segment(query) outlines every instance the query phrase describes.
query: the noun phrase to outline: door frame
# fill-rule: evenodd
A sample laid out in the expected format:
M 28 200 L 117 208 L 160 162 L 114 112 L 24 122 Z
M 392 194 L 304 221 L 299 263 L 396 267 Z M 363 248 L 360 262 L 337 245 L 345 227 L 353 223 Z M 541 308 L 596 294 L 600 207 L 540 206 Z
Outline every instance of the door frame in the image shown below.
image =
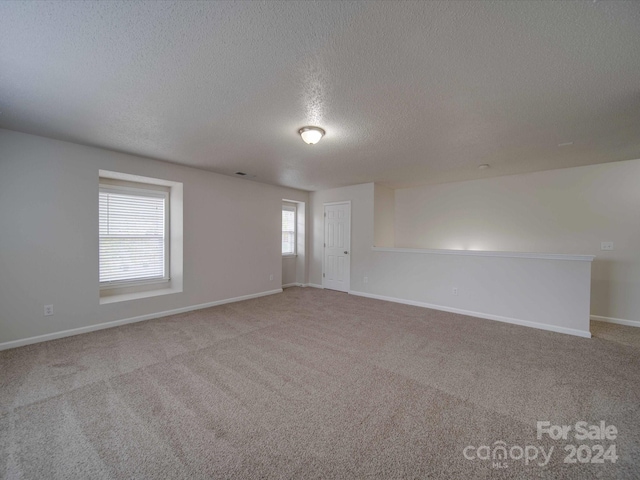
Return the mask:
M 344 201 L 324 202 L 323 205 L 323 236 L 322 271 L 322 288 L 325 289 L 325 252 L 326 248 L 325 246 L 326 242 L 325 231 L 325 216 L 326 212 L 325 210 L 326 206 L 336 205 L 341 204 L 348 204 L 350 213 L 349 224 L 349 243 L 348 248 L 349 254 L 349 282 L 348 289 L 346 293 L 350 293 L 351 267 L 351 262 L 352 250 L 351 246 L 352 222 L 352 200 L 342 200 Z

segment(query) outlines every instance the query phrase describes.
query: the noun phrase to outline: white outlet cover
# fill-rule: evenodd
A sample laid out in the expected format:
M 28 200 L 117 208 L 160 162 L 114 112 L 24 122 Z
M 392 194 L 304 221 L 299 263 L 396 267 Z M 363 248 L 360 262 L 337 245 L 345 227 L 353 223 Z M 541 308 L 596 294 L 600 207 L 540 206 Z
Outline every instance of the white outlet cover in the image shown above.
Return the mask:
M 47 316 L 52 316 L 53 314 L 53 305 L 45 305 L 44 308 L 44 315 Z
M 601 242 L 601 250 L 606 251 L 610 251 L 614 250 L 614 246 L 613 242 Z

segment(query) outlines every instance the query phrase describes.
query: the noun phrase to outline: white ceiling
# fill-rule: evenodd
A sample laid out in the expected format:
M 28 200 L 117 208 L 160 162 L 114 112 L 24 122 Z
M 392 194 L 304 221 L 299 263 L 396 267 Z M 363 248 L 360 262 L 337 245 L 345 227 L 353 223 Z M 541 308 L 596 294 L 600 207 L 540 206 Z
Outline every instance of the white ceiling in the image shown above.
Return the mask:
M 460 180 L 640 158 L 640 2 L 588 1 L 524 2 L 385 2 L 363 1 L 339 2 L 145 2 L 69 2 L 1 1 L 0 6 L 0 127 L 171 161 L 227 174 L 242 171 L 255 175 L 257 181 L 312 190 L 373 181 L 395 187 Z M 326 129 L 328 135 L 316 146 L 305 145 L 296 133 L 300 127 L 313 123 Z M 491 169 L 477 170 L 482 163 L 491 163 Z

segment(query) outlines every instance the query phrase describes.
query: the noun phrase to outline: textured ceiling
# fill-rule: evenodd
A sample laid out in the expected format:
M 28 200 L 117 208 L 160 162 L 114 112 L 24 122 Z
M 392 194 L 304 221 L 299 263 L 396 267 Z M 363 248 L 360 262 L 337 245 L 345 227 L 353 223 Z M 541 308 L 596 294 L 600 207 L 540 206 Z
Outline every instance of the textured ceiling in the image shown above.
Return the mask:
M 259 181 L 311 190 L 375 181 L 394 187 L 460 180 L 640 158 L 640 2 L 589 1 L 525 2 L 357 2 L 142 2 L 71 2 L 1 1 L 0 6 L 0 127 L 191 165 L 226 174 L 244 170 Z M 327 136 L 316 146 L 305 145 L 295 132 L 309 123 L 326 128 Z M 482 163 L 492 164 L 490 169 L 477 170 Z

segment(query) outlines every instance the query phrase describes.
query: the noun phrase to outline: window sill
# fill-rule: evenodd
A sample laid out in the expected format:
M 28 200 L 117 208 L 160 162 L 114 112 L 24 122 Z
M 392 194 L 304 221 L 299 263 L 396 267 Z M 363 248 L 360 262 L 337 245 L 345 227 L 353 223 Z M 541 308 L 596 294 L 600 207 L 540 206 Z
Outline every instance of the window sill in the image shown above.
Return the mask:
M 298 256 L 297 254 L 283 254 L 282 257 L 285 258 L 294 258 Z
M 107 296 L 101 296 L 99 302 L 100 305 L 122 302 L 157 296 L 173 294 L 182 292 L 182 289 L 174 288 L 164 288 L 160 289 L 140 292 L 116 294 Z

